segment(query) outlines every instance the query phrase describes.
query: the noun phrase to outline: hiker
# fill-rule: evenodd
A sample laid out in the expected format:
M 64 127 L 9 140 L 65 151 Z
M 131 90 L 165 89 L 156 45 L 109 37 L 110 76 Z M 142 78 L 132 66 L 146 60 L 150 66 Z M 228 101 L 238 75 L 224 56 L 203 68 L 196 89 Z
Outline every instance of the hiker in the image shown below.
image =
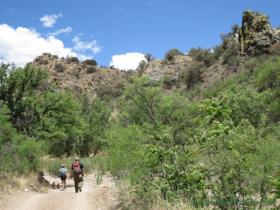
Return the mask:
M 67 173 L 67 169 L 65 168 L 65 164 L 62 164 L 62 168 L 60 169 L 59 173 L 62 183 L 62 190 L 64 186 L 64 189 L 66 189 L 66 179 L 68 175 Z
M 74 176 L 75 188 L 75 193 L 78 193 L 78 189 L 81 193 L 82 191 L 83 180 L 84 172 L 84 168 L 83 164 L 79 162 L 79 158 L 77 157 L 75 158 L 75 162 L 72 166 L 71 169 L 70 178 L 72 178 L 72 174 Z

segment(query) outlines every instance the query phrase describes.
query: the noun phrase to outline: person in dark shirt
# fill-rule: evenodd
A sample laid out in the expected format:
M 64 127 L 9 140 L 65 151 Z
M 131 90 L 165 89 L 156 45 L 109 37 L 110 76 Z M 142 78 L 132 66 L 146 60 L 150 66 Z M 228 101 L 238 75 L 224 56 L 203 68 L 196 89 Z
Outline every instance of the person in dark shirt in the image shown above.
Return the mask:
M 70 178 L 74 177 L 75 189 L 75 193 L 78 193 L 78 191 L 82 192 L 83 180 L 84 172 L 84 168 L 83 164 L 79 162 L 79 158 L 77 156 L 75 159 L 75 163 L 72 165 L 70 174 Z

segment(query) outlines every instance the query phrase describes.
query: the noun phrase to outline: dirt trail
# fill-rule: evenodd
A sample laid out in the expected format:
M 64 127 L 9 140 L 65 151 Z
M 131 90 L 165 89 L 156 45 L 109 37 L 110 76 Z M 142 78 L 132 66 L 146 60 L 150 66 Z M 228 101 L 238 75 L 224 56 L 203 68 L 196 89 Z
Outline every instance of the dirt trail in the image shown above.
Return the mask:
M 109 175 L 103 175 L 102 181 L 100 185 L 97 185 L 96 182 L 95 174 L 94 173 L 84 176 L 82 192 L 75 193 L 74 187 L 74 183 L 73 179 L 67 179 L 67 190 L 57 189 L 51 189 L 46 193 L 20 193 L 12 197 L 6 201 L 4 205 L 1 205 L 0 209 L 19 210 L 53 210 L 57 209 L 78 210 L 97 210 L 114 209 L 118 209 L 119 202 L 117 200 L 117 189 L 113 180 L 113 177 Z M 45 177 L 46 179 L 51 181 L 54 180 L 58 181 L 59 179 L 52 177 Z

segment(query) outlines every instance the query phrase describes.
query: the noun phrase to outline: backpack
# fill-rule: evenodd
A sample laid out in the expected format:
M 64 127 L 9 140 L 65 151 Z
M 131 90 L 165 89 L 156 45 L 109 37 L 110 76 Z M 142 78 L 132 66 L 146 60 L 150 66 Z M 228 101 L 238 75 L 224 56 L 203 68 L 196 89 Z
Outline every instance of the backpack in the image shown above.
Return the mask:
M 74 163 L 73 166 L 73 173 L 77 175 L 79 175 L 81 173 L 81 169 L 79 163 Z
M 61 175 L 63 175 L 64 176 L 66 172 L 66 169 L 65 168 L 61 168 Z

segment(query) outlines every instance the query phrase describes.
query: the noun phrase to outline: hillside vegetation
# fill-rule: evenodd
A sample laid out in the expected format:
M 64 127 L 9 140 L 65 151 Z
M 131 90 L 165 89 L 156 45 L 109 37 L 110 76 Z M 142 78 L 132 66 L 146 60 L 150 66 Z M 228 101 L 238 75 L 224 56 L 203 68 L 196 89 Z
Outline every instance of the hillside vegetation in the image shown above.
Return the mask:
M 47 155 L 63 158 L 73 155 L 78 155 L 83 158 L 103 152 L 104 157 L 97 167 L 103 172 L 110 171 L 119 181 L 125 192 L 120 198 L 124 208 L 177 208 L 181 206 L 192 208 L 246 209 L 276 207 L 280 194 L 279 164 L 280 160 L 280 45 L 279 38 L 270 25 L 266 15 L 248 10 L 244 12 L 241 27 L 234 25 L 231 32 L 221 35 L 223 43 L 210 49 L 192 48 L 186 56 L 176 49 L 168 51 L 164 60 L 149 59 L 145 66 L 143 62 L 135 72 L 124 72 L 111 68 L 97 67 L 96 61 L 79 62 L 76 58 L 63 59 L 49 54 L 40 56 L 23 68 L 16 68 L 9 64 L 2 64 L 0 70 L 0 179 L 4 180 L 9 175 L 19 175 L 43 169 L 42 158 Z

